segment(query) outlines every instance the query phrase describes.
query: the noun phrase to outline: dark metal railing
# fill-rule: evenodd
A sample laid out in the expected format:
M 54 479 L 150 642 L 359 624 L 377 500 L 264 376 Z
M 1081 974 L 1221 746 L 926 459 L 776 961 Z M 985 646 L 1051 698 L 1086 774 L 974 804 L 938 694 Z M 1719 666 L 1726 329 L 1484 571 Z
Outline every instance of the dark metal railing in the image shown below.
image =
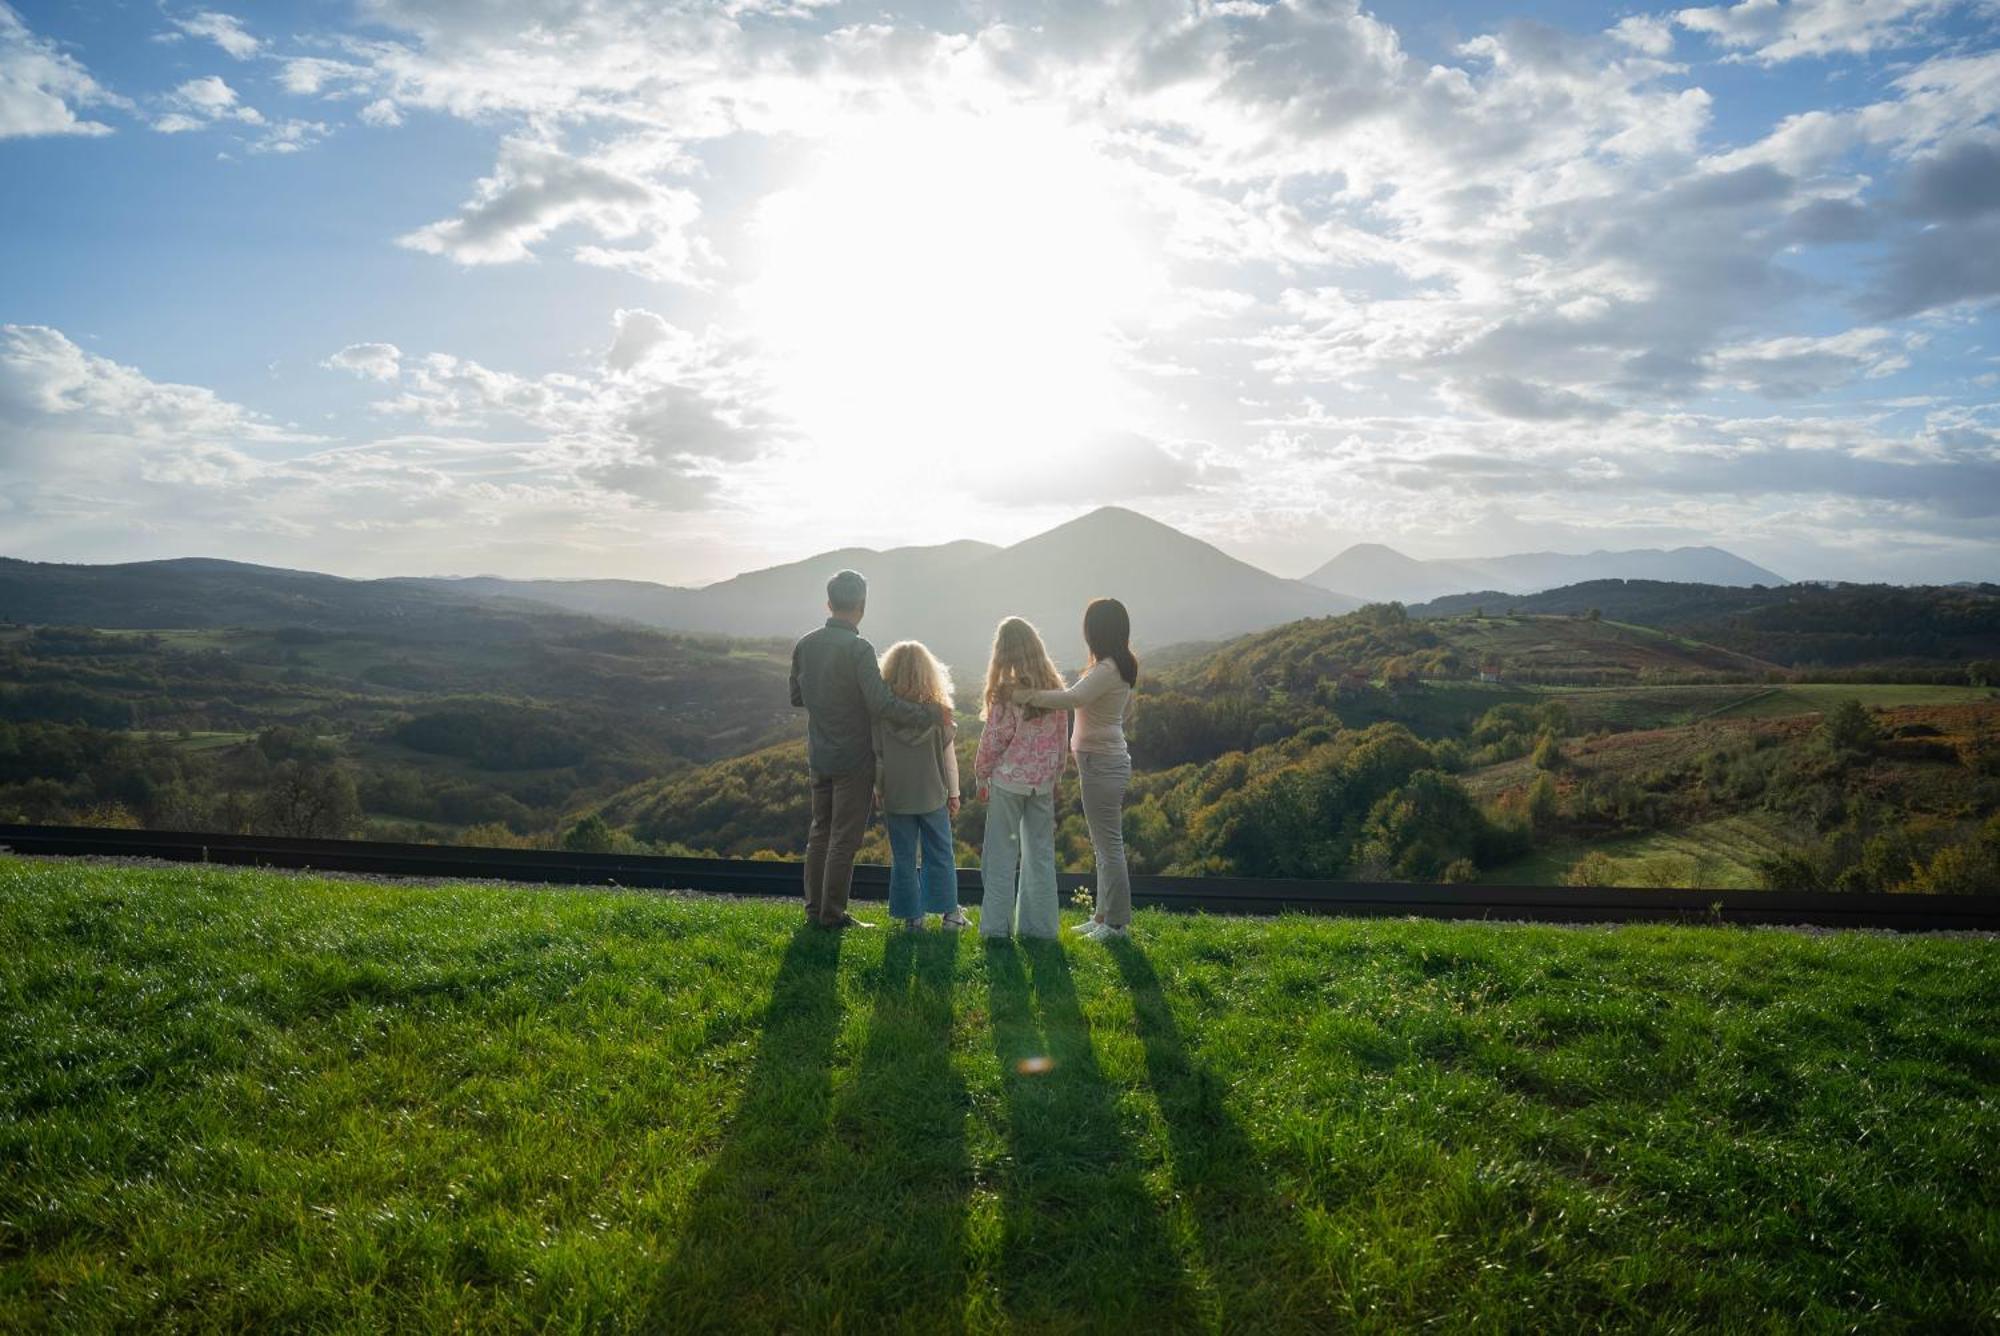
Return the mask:
M 1860 927 L 1903 931 L 2000 930 L 2000 894 L 1930 895 L 1416 884 L 1214 877 L 1134 876 L 1134 903 L 1173 911 L 1267 915 L 1287 912 L 1563 922 L 1692 922 Z M 0 824 L 0 847 L 22 855 L 117 856 L 412 877 L 667 889 L 782 898 L 800 894 L 797 862 L 480 848 L 360 841 Z M 854 895 L 863 900 L 886 899 L 889 872 L 882 866 L 860 865 L 855 870 Z M 977 868 L 958 872 L 961 901 L 977 905 L 983 889 Z M 1091 884 L 1088 875 L 1062 874 L 1063 893 Z

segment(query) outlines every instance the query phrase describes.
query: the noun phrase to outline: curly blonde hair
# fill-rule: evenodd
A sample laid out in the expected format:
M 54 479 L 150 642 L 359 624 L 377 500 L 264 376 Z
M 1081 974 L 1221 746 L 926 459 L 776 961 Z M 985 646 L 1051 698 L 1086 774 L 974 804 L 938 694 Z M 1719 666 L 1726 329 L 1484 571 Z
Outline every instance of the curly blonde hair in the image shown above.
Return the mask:
M 880 659 L 880 671 L 885 682 L 896 696 L 907 701 L 939 707 L 948 715 L 953 709 L 953 682 L 949 669 L 920 642 L 904 641 L 890 646 Z
M 985 719 L 995 705 L 1011 699 L 1011 691 L 1017 687 L 1061 690 L 1064 684 L 1035 627 L 1023 618 L 1011 616 L 1002 620 L 996 628 L 982 702 L 981 718 Z M 1023 707 L 1027 716 L 1032 718 L 1046 712 L 1038 707 Z

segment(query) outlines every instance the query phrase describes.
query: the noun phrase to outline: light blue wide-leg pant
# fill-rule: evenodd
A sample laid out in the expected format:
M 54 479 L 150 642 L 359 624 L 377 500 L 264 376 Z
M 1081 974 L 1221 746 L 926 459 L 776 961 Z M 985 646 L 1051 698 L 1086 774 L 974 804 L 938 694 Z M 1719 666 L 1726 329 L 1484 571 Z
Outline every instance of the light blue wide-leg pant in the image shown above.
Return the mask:
M 949 808 L 941 807 L 932 812 L 920 814 L 888 814 L 886 822 L 892 854 L 890 885 L 890 912 L 893 917 L 906 920 L 922 918 L 926 913 L 949 913 L 957 908 L 956 876 Z
M 1021 794 L 990 786 L 982 856 L 983 904 L 980 929 L 986 937 L 1005 937 L 1014 933 L 1026 938 L 1055 938 L 1060 930 L 1054 846 L 1054 793 Z

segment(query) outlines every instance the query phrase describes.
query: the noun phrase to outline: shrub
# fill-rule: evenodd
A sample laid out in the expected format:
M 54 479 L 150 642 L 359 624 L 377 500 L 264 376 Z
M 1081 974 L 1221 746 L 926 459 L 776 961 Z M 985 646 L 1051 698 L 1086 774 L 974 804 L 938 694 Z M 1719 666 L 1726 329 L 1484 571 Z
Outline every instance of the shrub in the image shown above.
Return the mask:
M 287 759 L 274 766 L 253 814 L 255 827 L 260 833 L 295 838 L 343 838 L 350 835 L 360 820 L 361 810 L 353 780 L 343 766 Z
M 1995 871 L 1990 862 L 1981 858 L 1974 847 L 1966 845 L 1951 845 L 1937 851 L 1928 862 L 1915 870 L 1906 885 L 1907 889 L 1918 893 L 1941 894 L 1976 894 L 1995 890 Z
M 543 839 L 539 836 L 518 834 L 503 823 L 489 822 L 468 827 L 460 833 L 456 842 L 462 847 L 509 849 L 533 849 L 545 847 Z
M 1528 790 L 1526 807 L 1529 825 L 1536 833 L 1545 830 L 1554 823 L 1558 815 L 1558 795 L 1555 783 L 1550 773 L 1539 774 Z
M 616 851 L 617 835 L 600 814 L 592 812 L 566 830 L 561 837 L 560 846 L 565 851 L 591 853 L 610 853 Z
M 1373 806 L 1363 829 L 1359 852 L 1361 861 L 1395 876 L 1417 880 L 1434 880 L 1459 863 L 1475 865 L 1477 860 L 1498 854 L 1505 837 L 1488 822 L 1461 785 L 1436 770 L 1421 770 Z
M 141 824 L 135 815 L 119 802 L 100 802 L 79 812 L 72 821 L 75 825 L 94 828 L 132 830 L 141 828 Z
M 1615 885 L 1617 880 L 1617 865 L 1602 851 L 1591 851 L 1572 865 L 1564 874 L 1561 884 L 1571 887 L 1603 887 Z
M 1878 727 L 1866 708 L 1858 700 L 1848 699 L 1838 703 L 1825 713 L 1816 731 L 1816 738 L 1826 750 L 1843 759 L 1864 756 L 1872 750 L 1880 736 Z

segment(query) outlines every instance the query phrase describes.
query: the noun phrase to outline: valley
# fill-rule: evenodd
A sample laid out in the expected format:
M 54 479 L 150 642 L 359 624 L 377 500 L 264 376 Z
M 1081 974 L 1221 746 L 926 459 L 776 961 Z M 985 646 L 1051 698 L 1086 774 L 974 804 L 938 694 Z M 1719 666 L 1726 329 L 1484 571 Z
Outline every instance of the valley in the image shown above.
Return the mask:
M 785 699 L 789 637 L 811 624 L 826 562 L 866 566 L 875 578 L 867 632 L 880 648 L 922 612 L 926 640 L 958 652 L 963 770 L 976 741 L 981 642 L 1013 584 L 1038 589 L 1046 625 L 1060 627 L 1104 568 L 1181 638 L 1156 644 L 1141 620 L 1144 673 L 1130 728 L 1137 773 L 1126 818 L 1135 870 L 1158 873 L 1747 886 L 1817 880 L 1888 890 L 1986 876 L 1999 858 L 2000 591 L 1863 586 L 1754 588 L 1605 580 L 1530 596 L 1327 611 L 1302 591 L 1131 512 L 1105 510 L 1021 545 L 843 553 L 724 581 L 710 606 L 741 608 L 731 634 L 668 631 L 643 622 L 685 615 L 678 592 L 636 582 L 364 581 L 202 560 L 97 568 L 0 565 L 0 819 L 796 858 L 807 822 L 802 720 Z M 1089 839 L 1069 800 L 1057 836 L 1065 867 L 1088 867 Z M 970 796 L 957 824 L 960 863 L 975 864 L 983 806 Z M 1083 560 L 1111 536 L 1146 570 Z M 1053 631 L 1050 646 L 1068 672 L 1079 668 L 1075 647 Z M 863 857 L 887 858 L 878 828 Z M 1853 736 L 1829 742 L 1830 719 Z

